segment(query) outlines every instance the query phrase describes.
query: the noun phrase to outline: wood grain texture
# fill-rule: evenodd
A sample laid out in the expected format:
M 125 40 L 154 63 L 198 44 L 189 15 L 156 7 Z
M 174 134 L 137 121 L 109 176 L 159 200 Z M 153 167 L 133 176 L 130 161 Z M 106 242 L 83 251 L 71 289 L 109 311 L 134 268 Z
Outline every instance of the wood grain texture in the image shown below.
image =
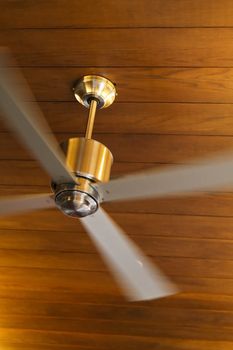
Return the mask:
M 132 230 L 124 223 L 124 227 L 127 233 L 148 255 L 153 256 L 189 257 L 201 259 L 210 259 L 214 256 L 220 260 L 228 260 L 232 259 L 232 254 L 233 248 L 232 239 L 222 239 L 223 233 L 215 238 L 202 238 L 204 237 L 190 238 L 186 237 L 185 232 L 171 232 L 170 236 L 163 236 L 163 232 L 156 230 L 151 230 L 148 234 L 140 235 L 140 229 L 136 230 Z M 1 229 L 1 242 L 0 249 L 2 257 L 0 258 L 6 260 L 13 254 L 17 257 L 17 251 L 26 258 L 27 252 L 31 253 L 42 254 L 44 250 L 46 254 L 56 254 L 57 251 L 68 252 L 92 254 L 97 252 L 87 235 L 81 229 L 79 225 L 71 232 L 67 233 L 64 238 L 64 231 L 45 231 L 37 230 L 33 227 L 29 230 L 14 230 L 10 231 Z M 210 217 L 209 225 L 213 224 Z M 13 262 L 10 258 L 9 264 Z M 224 250 L 224 255 L 221 254 Z M 62 241 L 62 247 L 60 246 Z
M 111 106 L 111 109 L 103 109 L 97 112 L 94 129 L 94 135 L 111 133 L 112 134 L 152 134 L 213 135 L 233 136 L 233 104 L 214 104 L 203 103 L 199 104 L 191 103 L 138 103 L 135 108 L 135 103 L 116 103 Z M 39 105 L 53 131 L 59 133 L 84 133 L 87 120 L 87 110 L 75 102 L 40 102 Z M 7 127 L 2 123 L 0 123 L 0 132 L 7 131 Z
M 213 239 L 232 240 L 232 229 L 233 221 L 232 217 L 224 217 L 183 215 L 182 217 L 174 214 L 138 213 L 116 213 L 111 213 L 112 217 L 129 234 L 140 236 L 143 227 L 142 241 L 145 236 L 182 238 L 207 239 Z M 30 236 L 30 231 L 41 231 L 41 239 L 46 239 L 43 234 L 43 231 L 48 231 L 61 232 L 60 235 L 65 232 L 79 233 L 84 231 L 77 220 L 71 220 L 58 211 L 46 210 L 13 217 L 6 217 L 1 219 L 0 224 L 1 230 L 25 230 Z M 1 231 L 3 236 L 6 235 L 10 240 L 15 231 Z M 62 244 L 60 240 L 56 241 L 50 240 L 51 247 Z M 15 233 L 17 237 L 17 242 L 21 237 Z M 62 250 L 63 246 L 59 248 Z M 77 235 L 77 240 L 79 239 Z
M 198 340 L 194 340 L 175 338 L 169 339 L 160 337 L 156 337 L 156 341 L 154 344 L 158 350 L 203 350 L 215 350 L 217 343 L 219 350 L 231 350 L 231 342 L 225 341 L 214 341 Z M 88 346 L 83 346 L 79 347 L 78 345 L 68 345 L 55 344 L 57 345 L 52 344 L 48 345 L 44 344 L 38 346 L 37 344 L 24 345 L 17 343 L 7 342 L 3 342 L 5 350 L 23 349 L 28 350 L 33 348 L 33 349 L 37 350 L 41 349 L 45 350 L 56 349 L 67 350 L 78 349 L 76 350 L 85 349 L 96 349 L 100 350 L 104 348 L 102 347 L 100 348 Z M 140 349 L 142 345 L 139 344 L 140 348 L 133 348 L 136 349 Z
M 153 67 L 135 68 L 110 68 L 106 67 L 64 68 L 53 67 L 49 68 L 23 68 L 22 71 L 26 77 L 38 101 L 74 101 L 72 88 L 77 79 L 84 75 L 95 74 L 106 76 L 117 83 L 117 87 L 118 95 L 116 101 L 123 102 L 167 102 L 172 103 L 176 102 L 211 103 L 233 103 L 232 91 L 233 85 L 232 81 L 233 77 L 233 68 L 157 68 Z
M 233 34 L 233 28 L 190 28 L 168 29 L 164 28 L 122 29 L 107 29 L 61 30 L 19 30 L 16 37 L 14 30 L 0 32 L 0 45 L 10 47 L 20 66 L 48 66 L 52 67 L 56 66 L 67 67 L 73 66 L 108 67 L 154 66 L 161 67 L 232 67 L 233 63 L 233 50 L 232 46 Z
M 193 163 L 197 160 L 220 155 L 223 153 L 231 152 L 233 148 L 233 138 L 221 136 L 197 136 L 175 135 L 142 135 L 100 134 L 96 139 L 104 144 L 110 149 L 113 154 L 115 162 L 140 163 L 149 163 L 156 166 L 156 163 L 172 164 Z M 0 133 L 0 160 L 27 160 L 32 159 L 30 152 L 23 148 L 15 138 L 6 133 Z M 59 143 L 71 137 L 83 136 L 76 133 L 59 134 L 56 135 Z M 134 169 L 136 170 L 140 169 L 140 165 Z M 133 147 L 135 152 L 131 152 Z M 120 170 L 118 166 L 118 174 Z
M 221 1 L 215 0 L 202 1 L 182 0 L 175 1 L 171 0 L 165 2 L 162 0 L 133 0 L 127 1 L 119 0 L 117 1 L 111 0 L 107 2 L 103 0 L 98 1 L 98 16 L 96 13 L 96 2 L 93 0 L 87 2 L 83 0 L 79 1 L 69 0 L 69 7 L 66 0 L 54 0 L 46 1 L 40 0 L 36 2 L 27 0 L 22 3 L 10 0 L 6 0 L 1 3 L 1 15 L 0 19 L 1 27 L 10 28 L 92 28 L 100 27 L 102 28 L 115 27 L 201 27 L 214 27 L 233 26 L 233 9 L 231 0 L 225 0 Z
M 0 277 L 1 284 L 0 289 L 1 298 L 21 299 L 21 304 L 25 299 L 32 300 L 46 300 L 50 303 L 58 299 L 68 303 L 71 299 L 75 303 L 77 300 L 83 303 L 89 302 L 94 303 L 112 304 L 119 303 L 120 306 L 124 300 L 110 275 L 106 272 L 65 270 L 53 269 L 2 267 Z M 187 276 L 181 276 L 173 275 L 169 277 L 179 286 L 183 293 L 201 294 L 208 294 L 210 299 L 214 295 L 218 296 L 221 295 L 225 297 L 232 295 L 233 289 L 233 280 L 229 278 L 190 276 L 187 272 Z
M 15 55 L 52 129 L 59 141 L 66 138 L 83 134 L 88 112 L 74 101 L 72 87 L 76 79 L 86 74 L 102 74 L 117 84 L 118 96 L 113 106 L 97 113 L 94 137 L 108 146 L 114 154 L 115 162 L 112 171 L 112 177 L 156 167 L 158 171 L 164 167 L 168 170 L 176 164 L 193 163 L 195 159 L 206 157 L 233 149 L 233 54 L 232 50 L 233 28 L 233 1 L 145 0 L 84 2 L 71 0 L 31 1 L 4 0 L 0 2 L 0 45 L 9 45 Z M 233 350 L 233 186 L 213 192 L 200 192 L 181 197 L 107 204 L 103 206 L 129 236 L 177 285 L 182 292 L 169 298 L 131 304 L 125 301 L 113 279 L 78 220 L 71 220 L 55 209 L 5 217 L 0 219 L 0 345 L 5 350 L 73 350 L 119 350 Z M 1 121 L 0 126 L 0 197 L 26 193 L 48 192 L 50 179 Z
M 54 252 L 42 251 L 44 252 L 36 251 L 26 251 L 17 249 L 19 250 L 1 250 L 1 265 L 5 268 L 29 268 L 28 272 L 32 274 L 35 269 L 44 270 L 73 271 L 104 272 L 106 271 L 106 267 L 96 253 L 80 253 L 73 251 L 66 252 L 64 251 Z M 152 262 L 157 265 L 170 276 L 202 278 L 226 278 L 233 279 L 232 267 L 233 263 L 232 260 L 223 259 L 222 257 L 218 258 L 199 258 L 172 256 L 157 256 L 156 249 L 154 249 L 153 256 L 150 257 Z
M 2 318 L 2 329 L 27 329 L 57 332 L 84 333 L 89 333 L 94 327 L 99 334 L 107 334 L 136 336 L 134 335 L 137 334 L 143 336 L 153 337 L 153 324 L 157 326 L 160 324 L 161 329 L 165 330 L 166 325 L 177 330 L 177 326 L 184 327 L 187 333 L 188 333 L 189 326 L 198 329 L 202 335 L 206 332 L 216 330 L 219 337 L 218 328 L 220 326 L 225 336 L 227 335 L 229 340 L 231 340 L 230 335 L 232 329 L 227 328 L 231 320 L 231 314 L 222 314 L 218 312 L 209 312 L 208 316 L 209 316 L 205 326 L 203 327 L 205 321 L 202 319 L 201 311 L 185 310 L 187 311 L 169 310 L 165 308 L 162 312 L 158 309 L 158 317 L 153 320 L 146 322 L 144 327 L 142 322 L 133 324 L 135 325 L 131 329 L 129 320 L 121 321 L 122 314 L 119 321 L 117 317 L 112 320 L 95 319 L 75 318 L 49 317 L 17 316 L 10 317 L 4 316 Z M 189 322 L 189 314 L 191 311 L 196 319 L 195 326 L 190 326 Z M 164 319 L 165 313 L 172 314 L 171 318 L 168 323 Z M 147 313 L 139 312 L 141 318 L 146 320 L 146 315 Z M 214 321 L 217 317 L 221 322 L 214 323 Z M 161 323 L 158 321 L 161 316 Z M 177 316 L 177 322 L 174 320 Z
M 94 131 L 96 135 L 100 133 L 139 134 L 175 134 L 198 135 L 222 135 L 233 136 L 233 104 L 216 104 L 174 103 L 138 103 L 135 108 L 135 103 L 114 103 L 110 109 L 103 109 L 97 112 L 95 123 Z M 72 132 L 84 133 L 87 119 L 87 111 L 81 106 L 75 102 L 40 102 L 39 104 L 53 131 L 61 133 L 74 133 Z M 0 132 L 7 129 L 0 123 Z

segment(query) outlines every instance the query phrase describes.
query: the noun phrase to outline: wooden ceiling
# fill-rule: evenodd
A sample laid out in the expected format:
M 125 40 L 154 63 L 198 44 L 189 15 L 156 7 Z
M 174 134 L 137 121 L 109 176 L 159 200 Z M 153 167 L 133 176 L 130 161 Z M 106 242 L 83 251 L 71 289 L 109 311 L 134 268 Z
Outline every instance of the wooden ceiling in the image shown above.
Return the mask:
M 71 89 L 75 80 L 82 75 L 91 73 L 104 75 L 116 82 L 119 95 L 114 106 L 98 113 L 95 126 L 95 138 L 106 144 L 114 153 L 113 177 L 144 169 L 188 162 L 233 147 L 233 0 L 157 0 L 59 1 L 5 0 L 0 2 L 0 44 L 10 46 L 58 140 L 83 133 L 86 121 L 87 112 L 75 102 Z M 182 293 L 172 297 L 149 302 L 129 303 L 124 300 L 112 278 L 78 221 L 67 218 L 56 210 L 39 211 L 26 215 L 0 219 L 0 350 L 70 350 L 74 349 L 111 350 L 233 350 L 233 187 L 214 192 L 200 193 L 195 196 L 105 205 L 106 210 L 179 287 Z M 0 129 L 0 187 L 2 196 L 16 194 L 48 191 L 50 180 L 38 164 L 1 122 Z

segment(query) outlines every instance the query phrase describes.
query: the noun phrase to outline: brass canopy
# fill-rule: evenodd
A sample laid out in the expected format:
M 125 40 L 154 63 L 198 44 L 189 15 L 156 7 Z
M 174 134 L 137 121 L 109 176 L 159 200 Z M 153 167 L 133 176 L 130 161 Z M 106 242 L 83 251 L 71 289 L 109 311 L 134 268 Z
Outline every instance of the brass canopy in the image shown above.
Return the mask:
M 78 80 L 74 88 L 74 94 L 79 103 L 83 104 L 85 107 L 89 108 L 91 99 L 95 99 L 98 103 L 98 109 L 107 107 L 111 105 L 115 99 L 116 95 L 116 89 L 114 84 L 110 80 L 98 75 L 87 75 Z

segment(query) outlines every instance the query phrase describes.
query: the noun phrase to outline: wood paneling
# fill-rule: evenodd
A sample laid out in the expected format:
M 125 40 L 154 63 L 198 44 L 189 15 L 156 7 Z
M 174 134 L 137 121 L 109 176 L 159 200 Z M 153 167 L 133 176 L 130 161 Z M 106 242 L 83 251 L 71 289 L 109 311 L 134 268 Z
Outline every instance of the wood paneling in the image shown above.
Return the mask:
M 82 76 L 88 74 L 98 74 L 109 77 L 113 81 L 117 83 L 118 94 L 117 101 L 122 102 L 168 102 L 170 103 L 178 102 L 215 103 L 233 103 L 233 97 L 232 93 L 233 85 L 232 81 L 233 77 L 233 68 L 158 68 L 154 67 L 136 68 L 129 68 L 125 69 L 119 68 L 98 67 L 80 68 L 62 68 L 53 67 L 49 68 L 26 68 L 22 69 L 38 101 L 74 101 L 72 88 L 76 80 Z
M 97 136 L 99 133 L 138 134 L 175 134 L 198 135 L 220 135 L 233 136 L 233 104 L 215 104 L 203 103 L 199 104 L 193 103 L 138 103 L 136 109 L 134 103 L 115 103 L 108 109 L 103 109 L 97 113 L 94 131 Z M 87 112 L 84 107 L 73 101 L 74 102 L 40 102 L 40 106 L 53 131 L 59 133 L 84 133 L 87 119 Z M 0 123 L 0 132 L 8 130 L 3 123 Z
M 95 122 L 95 134 L 102 133 L 141 134 L 177 134 L 200 135 L 224 135 L 233 136 L 233 104 L 219 104 L 165 103 L 138 103 L 136 109 L 134 104 L 130 103 L 116 103 L 111 106 L 111 109 L 104 109 L 98 112 Z M 84 132 L 87 116 L 86 110 L 78 104 L 74 102 L 61 102 L 55 103 L 51 102 L 45 103 L 41 102 L 40 105 L 51 127 L 54 132 Z
M 66 252 L 59 250 L 58 252 L 19 250 L 2 250 L 0 262 L 4 268 L 15 268 L 16 272 L 20 268 L 28 268 L 28 273 L 33 274 L 35 269 L 44 270 L 72 271 L 105 272 L 106 268 L 98 255 L 84 252 L 80 253 L 73 251 Z M 215 278 L 220 280 L 226 278 L 233 279 L 233 275 L 232 268 L 233 264 L 232 260 L 228 260 L 219 254 L 215 254 L 216 258 L 198 258 L 173 256 L 157 256 L 156 248 L 154 251 L 154 256 L 150 257 L 152 262 L 156 264 L 164 271 L 171 276 L 186 277 L 201 278 Z M 172 249 L 170 249 L 169 255 L 172 255 Z
M 43 254 L 43 250 L 46 254 L 52 254 L 58 250 L 64 252 L 96 253 L 96 250 L 85 233 L 78 227 L 75 231 L 67 233 L 64 238 L 64 231 L 48 231 L 44 230 L 44 234 L 43 232 L 35 230 L 32 226 L 31 230 L 26 231 L 20 230 L 1 230 L 1 243 L 0 247 L 2 260 L 7 261 L 9 252 L 9 259 L 12 253 L 16 258 L 19 250 L 21 255 L 26 258 L 27 250 L 33 251 L 29 253 Z M 183 232 L 175 232 L 168 237 L 164 237 L 158 230 L 153 230 L 147 235 L 141 235 L 139 229 L 138 231 L 127 229 L 127 225 L 123 224 L 126 228 L 127 232 L 138 245 L 141 246 L 146 253 L 151 256 L 158 256 L 187 257 L 212 259 L 213 255 L 220 260 L 227 260 L 232 258 L 233 246 L 232 240 L 216 238 L 211 239 L 201 238 L 195 238 L 182 237 Z M 13 264 L 13 258 L 8 261 Z M 208 223 L 211 225 L 211 218 Z M 62 240 L 62 248 L 60 245 Z M 224 255 L 221 254 L 224 250 Z
M 173 164 L 186 163 L 194 163 L 197 159 L 215 155 L 221 155 L 221 152 L 228 152 L 232 151 L 233 145 L 233 138 L 229 137 L 215 136 L 196 136 L 174 135 L 142 135 L 100 134 L 96 139 L 104 144 L 110 149 L 113 154 L 115 162 L 142 163 L 156 163 L 169 163 Z M 19 147 L 19 143 L 7 133 L 2 133 L 0 136 L 0 160 L 8 159 L 17 160 L 25 160 L 32 159 L 32 157 L 27 150 L 22 147 Z M 70 137 L 74 137 L 79 134 L 74 133 L 69 134 L 56 134 L 58 141 L 62 142 Z M 134 152 L 131 151 L 133 147 Z
M 2 31 L 0 38 L 0 44 L 9 46 L 15 55 L 20 66 L 90 66 L 101 67 L 116 66 L 120 67 L 141 66 L 160 66 L 211 67 L 232 67 L 233 61 L 233 50 L 232 46 L 233 34 L 233 28 L 222 28 L 218 29 L 214 28 L 202 29 L 198 28 L 172 29 L 145 28 L 141 29 L 113 29 L 57 30 L 19 30 L 16 37 L 15 31 Z
M 36 2 L 25 0 L 22 4 L 17 1 L 8 0 L 1 2 L 1 11 L 0 22 L 2 27 L 11 28 L 60 28 L 64 27 L 71 28 L 92 28 L 99 27 L 103 28 L 114 27 L 197 27 L 214 27 L 233 26 L 233 13 L 231 0 L 222 0 L 224 1 L 212 0 L 205 1 L 199 0 L 178 0 L 174 1 L 170 0 L 165 2 L 162 0 L 132 0 L 128 1 L 120 0 L 117 1 L 109 0 L 107 4 L 104 0 L 98 0 L 98 7 L 95 0 L 86 1 L 82 0 L 77 1 L 73 0 L 69 0 L 69 7 L 66 0 L 54 0 L 48 1 L 40 0 Z
M 142 235 L 142 241 L 145 235 L 163 237 L 183 238 L 187 237 L 191 238 L 228 240 L 232 240 L 232 235 L 233 217 L 198 216 L 184 215 L 183 216 L 151 213 L 124 213 L 111 213 L 111 216 L 130 234 L 139 236 Z M 40 239 L 46 239 L 46 235 L 43 235 L 43 231 L 58 231 L 62 233 L 67 232 L 71 232 L 75 233 L 84 232 L 77 220 L 71 220 L 63 215 L 56 209 L 48 211 L 38 211 L 38 213 L 32 213 L 13 217 L 6 217 L 2 218 L 0 224 L 1 230 L 24 230 L 33 236 L 34 231 L 42 231 Z M 10 240 L 15 231 L 1 231 L 2 235 L 6 235 Z M 58 241 L 49 240 L 50 247 L 62 243 L 58 238 Z M 21 238 L 17 237 L 16 245 Z M 61 251 L 64 246 L 61 246 Z
M 70 0 L 32 1 L 3 0 L 0 4 L 0 45 L 10 46 L 40 105 L 58 140 L 83 134 L 88 112 L 75 102 L 71 88 L 78 77 L 91 73 L 105 75 L 117 84 L 118 95 L 115 104 L 108 109 L 99 111 L 96 120 L 94 137 L 108 146 L 114 154 L 112 177 L 153 167 L 169 169 L 177 164 L 192 163 L 196 160 L 233 149 L 233 52 L 232 48 L 233 30 L 233 1 L 149 0 L 83 2 Z M 107 204 L 103 205 L 111 216 L 142 249 L 180 288 L 181 293 L 166 299 L 129 304 L 124 298 L 80 223 L 65 216 L 56 209 L 3 217 L 0 221 L 0 347 L 6 350 L 51 350 L 55 349 L 130 350 L 231 350 L 233 345 L 233 185 L 214 192 L 200 192 L 181 197 Z M 40 166 L 9 131 L 6 125 L 0 122 L 0 197 L 25 193 L 48 192 L 50 180 Z
M 93 303 L 111 304 L 122 303 L 124 299 L 119 295 L 119 291 L 111 277 L 107 272 L 102 272 L 48 269 L 5 267 L 0 270 L 0 279 L 1 283 L 0 288 L 0 295 L 4 304 L 4 298 L 20 299 L 23 305 L 25 299 L 30 300 L 46 300 L 51 303 L 57 300 L 62 300 L 66 303 L 71 300 L 75 303 L 79 302 L 84 303 L 88 302 Z M 179 276 L 171 275 L 170 277 L 179 287 L 183 293 L 200 293 L 209 294 L 210 299 L 214 294 L 224 296 L 232 295 L 233 291 L 233 280 L 230 278 L 206 277 L 190 276 L 187 272 L 187 276 Z M 75 314 L 71 314 L 70 317 L 75 317 Z
M 100 272 L 105 272 L 106 268 L 98 255 L 92 253 L 71 251 L 67 252 L 59 250 L 58 252 L 48 251 L 44 251 L 14 250 L 1 250 L 1 266 L 13 268 L 26 268 L 30 266 L 28 272 L 32 274 L 35 269 L 46 270 L 77 271 Z M 216 253 L 216 258 L 199 258 L 172 256 L 172 249 L 170 248 L 169 256 L 157 256 L 156 248 L 150 260 L 159 265 L 161 269 L 172 276 L 184 277 L 219 278 L 219 279 L 226 278 L 233 279 L 233 275 L 232 268 L 233 262 L 221 256 L 219 251 L 218 257 Z
M 156 346 L 156 349 L 161 350 L 203 350 L 207 349 L 214 350 L 216 349 L 216 344 L 218 345 L 218 349 L 223 350 L 230 350 L 231 343 L 226 341 L 217 341 L 195 340 L 183 339 L 177 338 L 169 339 L 160 337 L 156 337 L 154 343 L 151 345 Z M 99 348 L 95 347 L 83 346 L 79 347 L 78 345 L 70 345 L 66 346 L 59 344 L 54 345 L 54 344 L 47 345 L 45 344 L 39 345 L 33 344 L 29 345 L 25 345 L 14 343 L 4 342 L 4 347 L 6 350 L 23 349 L 27 350 L 32 349 L 38 350 L 40 349 L 44 350 L 53 349 L 70 350 L 74 349 L 78 350 L 83 349 L 96 349 L 100 350 L 104 347 Z M 143 345 L 140 343 L 138 348 L 135 347 L 137 345 L 133 344 L 135 350 L 136 349 L 140 349 Z M 152 347 L 150 344 L 150 349 Z
M 200 337 L 204 335 L 204 331 L 212 331 L 221 326 L 224 336 L 227 335 L 229 340 L 231 335 L 232 328 L 227 328 L 232 321 L 232 316 L 228 313 L 213 312 L 209 314 L 209 318 L 206 323 L 202 317 L 206 316 L 199 310 L 196 312 L 192 310 L 181 311 L 175 310 L 171 310 L 164 308 L 164 310 L 158 310 L 158 318 L 154 317 L 153 320 L 148 320 L 147 324 L 143 325 L 142 323 L 135 322 L 134 327 L 130 327 L 130 321 L 126 320 L 122 321 L 122 314 L 119 318 L 114 316 L 114 320 L 92 319 L 94 315 L 89 315 L 90 319 L 76 317 L 75 318 L 49 317 L 18 316 L 11 317 L 3 316 L 1 328 L 4 329 L 11 328 L 18 329 L 22 328 L 24 329 L 48 331 L 61 332 L 68 332 L 75 333 L 77 330 L 81 333 L 86 333 L 91 332 L 93 328 L 100 334 L 110 334 L 136 336 L 134 335 L 153 337 L 154 335 L 154 329 L 153 325 L 159 326 L 164 331 L 166 326 L 175 329 L 177 332 L 179 326 L 184 328 L 188 335 L 188 331 L 190 324 L 190 312 L 193 312 L 193 314 L 196 319 L 195 326 L 190 326 L 200 330 Z M 147 316 L 149 312 L 140 312 L 137 314 Z M 167 318 L 166 314 L 172 315 L 168 322 L 165 318 Z M 221 337 L 217 329 L 216 339 Z M 215 318 L 219 320 L 218 322 L 214 322 Z M 84 312 L 88 312 L 87 307 Z M 10 321 L 12 317 L 14 321 Z

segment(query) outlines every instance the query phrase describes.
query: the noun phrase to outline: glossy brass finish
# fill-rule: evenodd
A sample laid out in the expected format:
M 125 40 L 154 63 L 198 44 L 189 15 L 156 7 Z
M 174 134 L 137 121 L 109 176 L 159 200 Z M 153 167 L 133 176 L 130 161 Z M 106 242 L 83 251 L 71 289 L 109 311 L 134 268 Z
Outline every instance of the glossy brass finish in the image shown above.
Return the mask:
M 92 135 L 92 133 L 94 125 L 95 115 L 98 103 L 95 99 L 91 100 L 89 112 L 88 121 L 86 129 L 85 138 L 87 139 L 91 139 Z
M 113 158 L 112 154 L 106 146 L 97 141 L 92 139 L 80 138 L 72 138 L 67 141 L 61 144 L 61 146 L 66 156 L 66 161 L 69 168 L 76 174 L 90 179 L 96 182 L 105 182 L 109 181 L 111 168 L 113 162 Z
M 79 79 L 74 87 L 74 94 L 77 100 L 86 107 L 88 108 L 90 107 L 90 103 L 92 99 L 96 99 L 98 102 L 98 109 L 107 107 L 111 105 L 115 99 L 116 95 L 116 89 L 114 84 L 110 80 L 98 75 L 89 75 L 83 77 Z

